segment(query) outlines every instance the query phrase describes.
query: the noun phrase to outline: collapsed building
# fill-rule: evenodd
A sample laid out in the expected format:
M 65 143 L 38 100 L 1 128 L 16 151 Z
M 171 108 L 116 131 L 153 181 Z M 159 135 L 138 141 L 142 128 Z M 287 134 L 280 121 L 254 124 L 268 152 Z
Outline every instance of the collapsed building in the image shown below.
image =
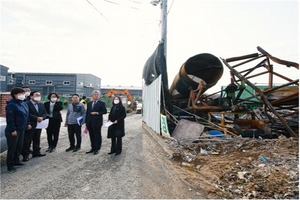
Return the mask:
M 240 135 L 244 137 L 255 137 L 272 138 L 277 137 L 282 134 L 288 137 L 298 137 L 299 127 L 299 79 L 294 80 L 288 76 L 294 73 L 298 74 L 299 64 L 294 62 L 282 60 L 273 56 L 260 47 L 257 47 L 258 53 L 229 58 L 218 58 L 212 54 L 206 53 L 199 54 L 190 58 L 181 66 L 169 89 L 168 84 L 165 60 L 163 56 L 163 45 L 159 45 L 157 49 L 149 59 L 145 65 L 143 72 L 143 76 L 146 85 L 150 85 L 160 74 L 162 78 L 161 95 L 161 113 L 166 116 L 168 123 L 168 128 L 170 135 L 174 136 L 173 131 L 180 128 L 179 120 L 183 119 L 196 122 L 204 126 L 204 130 L 208 131 L 213 131 L 218 134 Z M 220 91 L 212 94 L 207 94 L 206 91 L 210 88 L 216 85 L 219 80 L 223 75 L 224 69 L 223 65 L 229 69 L 230 74 L 230 78 L 226 87 L 222 87 Z M 256 80 L 263 80 L 268 83 L 262 85 L 258 85 Z M 183 131 L 178 131 L 182 134 Z
M 143 72 L 143 77 L 145 85 L 143 89 L 143 127 L 151 133 L 156 133 L 160 135 L 162 146 L 172 159 L 182 167 L 194 172 L 196 176 L 184 178 L 198 188 L 200 184 L 209 198 L 228 198 L 289 199 L 299 199 L 299 173 L 298 169 L 299 157 L 299 110 L 299 79 L 293 80 L 291 74 L 298 74 L 299 65 L 293 62 L 282 60 L 273 56 L 261 48 L 257 46 L 258 53 L 228 58 L 218 58 L 211 54 L 205 53 L 196 55 L 190 58 L 181 66 L 170 87 L 168 83 L 165 58 L 163 54 L 163 44 L 161 43 L 145 64 Z M 208 88 L 216 87 L 217 83 L 224 74 L 224 66 L 229 69 L 230 77 L 227 86 L 221 87 L 220 91 L 210 94 Z M 260 84 L 259 80 L 263 80 L 264 84 Z

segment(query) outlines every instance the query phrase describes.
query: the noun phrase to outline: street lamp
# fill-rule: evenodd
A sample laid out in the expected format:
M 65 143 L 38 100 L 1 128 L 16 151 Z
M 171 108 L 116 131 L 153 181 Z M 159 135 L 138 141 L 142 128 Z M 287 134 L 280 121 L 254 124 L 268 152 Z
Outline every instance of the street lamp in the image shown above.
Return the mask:
M 160 3 L 160 0 L 153 0 L 149 3 L 155 6 Z

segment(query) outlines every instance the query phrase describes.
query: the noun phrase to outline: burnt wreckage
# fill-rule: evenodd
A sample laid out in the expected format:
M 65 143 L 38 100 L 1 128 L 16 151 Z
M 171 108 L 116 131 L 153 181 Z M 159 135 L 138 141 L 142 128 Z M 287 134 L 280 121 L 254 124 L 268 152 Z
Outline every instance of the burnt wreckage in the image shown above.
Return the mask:
M 299 67 L 298 63 L 282 60 L 271 55 L 260 47 L 257 47 L 258 53 L 224 59 L 207 53 L 199 54 L 188 59 L 181 67 L 168 90 L 168 84 L 165 60 L 162 53 L 164 45 L 160 44 L 156 50 L 146 63 L 144 68 L 143 75 L 146 85 L 149 85 L 158 75 L 162 74 L 162 88 L 161 107 L 162 113 L 167 116 L 169 129 L 171 134 L 180 119 L 187 119 L 191 121 L 195 121 L 205 126 L 206 130 L 215 130 L 232 135 L 240 135 L 246 137 L 254 137 L 273 138 L 282 134 L 288 137 L 298 137 L 299 125 L 299 79 L 294 80 L 289 77 L 294 73 L 298 73 Z M 229 83 L 226 87 L 222 87 L 220 91 L 212 94 L 205 94 L 206 90 L 216 85 L 224 73 L 223 64 L 229 69 L 230 77 Z M 259 81 L 265 83 L 260 85 Z

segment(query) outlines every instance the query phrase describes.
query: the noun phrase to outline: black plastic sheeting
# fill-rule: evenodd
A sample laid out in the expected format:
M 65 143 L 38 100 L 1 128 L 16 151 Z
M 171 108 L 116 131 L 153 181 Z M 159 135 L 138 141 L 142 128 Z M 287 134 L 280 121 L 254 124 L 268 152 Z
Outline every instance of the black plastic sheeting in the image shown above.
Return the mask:
M 166 71 L 166 60 L 164 54 L 164 48 L 163 43 L 160 43 L 157 47 L 155 51 L 153 53 L 148 59 L 145 64 L 143 70 L 143 78 L 147 86 L 151 84 L 159 75 L 163 73 L 163 71 Z
M 164 53 L 164 43 L 160 43 L 157 47 L 156 49 L 146 62 L 143 69 L 143 78 L 146 86 L 150 85 L 154 80 L 158 78 L 159 75 L 162 75 L 162 94 L 163 94 L 165 98 L 164 99 L 166 104 L 169 109 L 172 109 L 170 97 L 168 90 L 168 81 L 167 72 L 166 59 Z

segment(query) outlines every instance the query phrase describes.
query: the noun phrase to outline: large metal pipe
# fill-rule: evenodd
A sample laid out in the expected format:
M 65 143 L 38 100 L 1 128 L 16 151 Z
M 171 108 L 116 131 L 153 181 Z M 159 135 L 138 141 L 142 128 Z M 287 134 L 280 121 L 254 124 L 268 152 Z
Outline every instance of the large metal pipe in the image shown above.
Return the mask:
M 190 93 L 190 89 L 196 90 L 201 80 L 203 80 L 206 84 L 206 89 L 202 93 L 206 90 L 215 85 L 222 76 L 223 72 L 223 66 L 221 62 L 218 58 L 211 54 L 206 53 L 202 53 L 189 58 L 181 67 L 179 73 L 175 77 L 171 86 L 169 90 L 170 96 L 171 94 L 172 99 L 184 98 L 188 98 Z

